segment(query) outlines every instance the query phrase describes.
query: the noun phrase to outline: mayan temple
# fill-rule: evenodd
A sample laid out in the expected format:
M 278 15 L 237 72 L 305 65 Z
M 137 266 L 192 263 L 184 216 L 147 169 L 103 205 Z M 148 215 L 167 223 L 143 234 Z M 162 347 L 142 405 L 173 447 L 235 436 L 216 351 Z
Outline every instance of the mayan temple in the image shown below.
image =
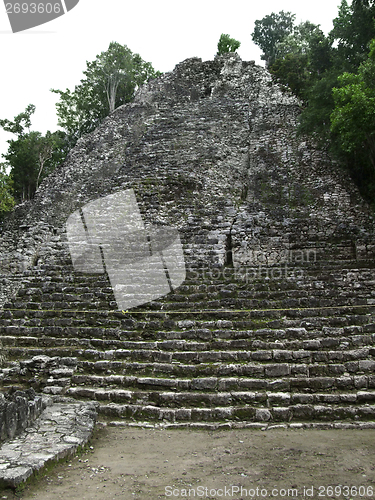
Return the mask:
M 375 218 L 348 175 L 308 139 L 295 133 L 301 104 L 293 95 L 276 86 L 267 70 L 232 53 L 207 61 L 190 58 L 138 90 L 134 101 L 115 110 L 93 133 L 81 138 L 62 165 L 43 182 L 32 201 L 19 205 L 4 226 L 0 238 L 0 335 L 5 357 L 0 377 L 3 395 L 1 439 L 12 437 L 25 428 L 30 419 L 55 406 L 71 405 L 91 417 L 111 423 L 220 428 L 257 427 L 280 424 L 297 427 L 316 425 L 336 427 L 375 426 Z M 25 410 L 7 418 L 7 407 L 18 402 Z

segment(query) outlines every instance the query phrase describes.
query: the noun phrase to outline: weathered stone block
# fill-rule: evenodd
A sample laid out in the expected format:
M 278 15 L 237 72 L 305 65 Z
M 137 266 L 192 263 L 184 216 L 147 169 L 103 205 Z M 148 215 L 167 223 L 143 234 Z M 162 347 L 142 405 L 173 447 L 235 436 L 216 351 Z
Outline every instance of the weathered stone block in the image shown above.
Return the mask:
M 359 369 L 360 371 L 371 372 L 375 372 L 375 360 L 360 360 L 359 363 Z
M 284 393 L 280 392 L 278 393 L 272 393 L 268 392 L 267 395 L 269 405 L 274 406 L 274 405 L 279 406 L 288 406 L 290 402 L 291 396 L 289 393 Z
M 263 377 L 265 369 L 263 365 L 261 365 L 249 364 L 251 363 L 244 365 L 241 367 L 241 373 L 243 376 L 258 377 Z
M 342 376 L 344 377 L 338 377 L 336 380 L 336 384 L 337 388 L 342 389 L 352 389 L 354 386 L 354 381 L 352 377 L 348 377 Z
M 365 403 L 374 402 L 375 400 L 375 392 L 373 391 L 359 391 L 357 394 L 357 399 L 359 403 Z
M 328 366 L 326 365 L 317 364 L 313 365 L 309 365 L 309 376 L 312 377 L 324 377 L 328 372 Z
M 290 373 L 291 369 L 289 365 L 285 364 L 277 364 L 275 365 L 267 365 L 265 368 L 265 375 L 268 377 L 281 377 L 290 375 Z
M 191 389 L 194 390 L 213 390 L 217 387 L 218 381 L 218 379 L 214 377 L 209 377 L 211 378 L 207 378 L 193 379 L 191 382 Z
M 290 408 L 280 407 L 273 407 L 271 411 L 271 412 L 273 416 L 273 420 L 277 422 L 288 422 L 292 419 L 293 415 L 292 411 Z
M 293 352 L 294 351 L 282 350 L 274 350 L 273 353 L 273 357 L 275 360 L 276 361 L 290 361 L 294 359 Z
M 312 394 L 297 393 L 291 395 L 291 404 L 296 405 L 300 404 L 304 405 L 311 404 L 314 402 L 315 398 L 316 397 Z
M 357 389 L 360 389 L 367 388 L 369 383 L 369 379 L 367 376 L 363 375 L 364 376 L 354 376 L 353 379 L 354 383 L 354 387 Z
M 329 364 L 327 368 L 327 374 L 330 375 L 335 376 L 339 376 L 343 375 L 346 371 L 345 366 L 340 364 Z
M 255 415 L 255 419 L 256 421 L 265 422 L 272 420 L 272 414 L 270 410 L 264 409 L 256 409 Z
M 238 381 L 238 387 L 246 389 L 255 390 L 262 390 L 267 388 L 268 384 L 269 383 L 265 380 L 259 379 L 239 378 Z M 374 379 L 374 383 L 375 385 L 375 381 Z
M 335 384 L 335 380 L 334 378 L 326 377 L 315 377 L 317 378 L 310 379 L 309 382 L 309 387 L 315 391 L 328 389 L 334 386 Z
M 294 376 L 306 376 L 306 378 L 309 374 L 309 365 L 303 364 L 299 364 L 301 365 L 291 365 L 291 375 Z
M 271 360 L 273 356 L 271 351 L 262 350 L 258 350 L 251 353 L 251 359 L 254 361 L 264 361 Z
M 237 378 L 227 378 L 225 379 L 218 379 L 218 387 L 217 385 L 218 390 L 223 391 L 233 391 L 238 390 L 239 384 L 239 379 Z

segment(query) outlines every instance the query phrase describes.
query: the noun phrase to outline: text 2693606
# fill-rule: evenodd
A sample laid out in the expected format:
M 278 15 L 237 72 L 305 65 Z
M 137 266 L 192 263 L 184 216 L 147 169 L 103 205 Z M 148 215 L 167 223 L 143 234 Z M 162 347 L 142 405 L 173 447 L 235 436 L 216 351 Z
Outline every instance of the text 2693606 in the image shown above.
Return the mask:
M 373 498 L 374 490 L 373 486 L 356 486 L 340 485 L 335 486 L 318 486 L 318 497 L 322 498 L 324 497 L 328 498 L 332 497 L 337 498 L 341 496 L 346 497 L 359 498 L 363 498 L 368 497 Z
M 52 14 L 58 14 L 62 11 L 61 3 L 42 2 L 34 3 L 22 3 L 5 3 L 6 11 L 9 14 L 45 14 L 43 13 Z

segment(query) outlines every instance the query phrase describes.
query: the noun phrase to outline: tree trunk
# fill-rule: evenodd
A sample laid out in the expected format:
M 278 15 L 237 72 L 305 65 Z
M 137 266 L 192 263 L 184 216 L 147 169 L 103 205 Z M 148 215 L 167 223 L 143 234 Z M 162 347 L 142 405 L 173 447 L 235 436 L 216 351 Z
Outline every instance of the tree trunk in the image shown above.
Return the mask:
M 120 82 L 120 75 L 118 74 L 112 74 L 107 76 L 107 80 L 106 91 L 109 107 L 109 112 L 111 113 L 115 110 L 117 90 Z
M 40 167 L 37 178 L 36 183 L 36 190 L 38 189 L 40 176 L 42 172 L 44 165 L 45 159 L 41 159 L 40 157 Z

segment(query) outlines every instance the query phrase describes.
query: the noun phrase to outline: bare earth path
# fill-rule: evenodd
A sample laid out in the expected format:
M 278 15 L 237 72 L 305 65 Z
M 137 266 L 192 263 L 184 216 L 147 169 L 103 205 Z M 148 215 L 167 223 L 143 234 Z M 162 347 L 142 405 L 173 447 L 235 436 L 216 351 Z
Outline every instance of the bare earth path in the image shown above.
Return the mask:
M 224 499 L 269 498 L 357 499 L 375 498 L 375 430 L 297 430 L 273 429 L 268 431 L 250 430 L 205 431 L 201 430 L 171 430 L 132 428 L 114 428 L 108 427 L 99 431 L 91 443 L 92 448 L 80 456 L 59 465 L 24 491 L 20 496 L 25 500 L 33 499 L 42 500 L 148 500 L 186 498 Z M 0 498 L 18 498 L 8 491 L 0 493 Z

